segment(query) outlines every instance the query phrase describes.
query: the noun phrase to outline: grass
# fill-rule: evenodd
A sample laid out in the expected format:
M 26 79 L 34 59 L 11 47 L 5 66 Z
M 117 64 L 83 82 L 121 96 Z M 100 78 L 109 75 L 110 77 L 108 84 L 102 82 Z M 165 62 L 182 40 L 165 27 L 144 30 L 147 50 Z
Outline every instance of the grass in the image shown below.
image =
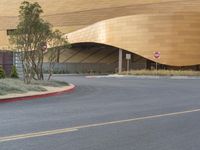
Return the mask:
M 64 86 L 68 86 L 69 84 L 65 82 L 61 81 L 57 81 L 53 80 L 49 81 L 38 81 L 34 80 L 33 82 L 32 80 L 32 84 L 36 85 L 45 86 L 58 87 Z
M 184 70 L 186 71 L 180 70 L 157 70 L 159 71 L 153 70 L 132 70 L 128 72 L 123 72 L 120 74 L 125 75 L 142 75 L 157 76 L 155 75 L 162 76 L 200 76 L 200 71 Z
M 29 85 L 25 84 L 24 83 L 22 80 L 16 79 L 0 79 L 0 95 L 4 95 L 16 93 L 16 94 L 21 93 L 26 93 L 30 91 L 34 91 L 39 92 L 48 91 L 43 87 L 42 86 L 60 87 L 62 86 L 66 86 L 69 84 L 64 82 L 58 81 L 33 81 L 33 83 Z

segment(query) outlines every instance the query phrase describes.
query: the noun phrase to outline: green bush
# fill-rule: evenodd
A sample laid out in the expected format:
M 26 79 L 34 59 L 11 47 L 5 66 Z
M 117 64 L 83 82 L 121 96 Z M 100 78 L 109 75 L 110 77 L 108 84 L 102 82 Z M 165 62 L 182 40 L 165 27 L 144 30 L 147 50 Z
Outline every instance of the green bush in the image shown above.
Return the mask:
M 12 78 L 19 78 L 15 64 L 14 66 L 13 64 L 10 76 Z
M 1 79 L 5 78 L 6 74 L 5 76 L 5 72 L 2 66 L 0 66 L 0 79 Z

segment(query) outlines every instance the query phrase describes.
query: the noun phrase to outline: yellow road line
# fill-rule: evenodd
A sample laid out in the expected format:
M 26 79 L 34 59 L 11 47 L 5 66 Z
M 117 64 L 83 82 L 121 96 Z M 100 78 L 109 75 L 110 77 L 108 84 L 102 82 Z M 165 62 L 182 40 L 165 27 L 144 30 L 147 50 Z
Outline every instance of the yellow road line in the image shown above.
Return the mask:
M 49 131 L 41 132 L 32 133 L 24 134 L 17 135 L 5 137 L 1 137 L 0 139 L 0 143 L 1 142 L 13 141 L 21 139 L 26 139 L 35 137 L 39 137 L 51 135 L 62 134 L 64 133 L 77 131 L 79 129 L 70 129 L 66 128 L 66 129 L 53 130 Z
M 91 124 L 87 125 L 79 126 L 68 128 L 53 130 L 41 132 L 30 133 L 26 134 L 22 134 L 10 136 L 4 137 L 0 137 L 0 142 L 15 141 L 15 140 L 26 139 L 30 138 L 46 136 L 60 134 L 71 132 L 78 131 L 80 129 L 95 127 L 103 126 L 107 125 L 120 124 L 130 122 L 144 120 L 150 119 L 154 119 L 163 117 L 176 116 L 190 113 L 199 112 L 200 112 L 200 109 L 195 109 L 186 111 L 179 112 L 169 113 L 157 115 L 155 115 L 143 117 L 134 118 L 130 119 L 114 121 L 101 123 L 95 124 Z

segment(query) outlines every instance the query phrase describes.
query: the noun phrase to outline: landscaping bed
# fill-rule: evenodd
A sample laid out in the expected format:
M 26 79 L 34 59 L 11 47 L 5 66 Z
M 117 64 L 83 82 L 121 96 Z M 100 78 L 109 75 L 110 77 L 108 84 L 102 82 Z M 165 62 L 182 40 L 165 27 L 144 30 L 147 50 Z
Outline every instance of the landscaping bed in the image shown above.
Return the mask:
M 25 84 L 22 80 L 18 79 L 11 79 L 8 78 L 4 79 L 0 79 L 0 96 L 11 94 L 15 94 L 13 93 L 20 94 L 30 92 L 43 92 L 47 91 L 47 88 L 44 87 L 61 87 L 68 86 L 69 84 L 65 82 L 57 81 L 34 81 L 30 84 Z
M 121 75 L 142 75 L 157 76 L 155 75 L 162 76 L 200 76 L 200 71 L 196 71 L 186 70 L 185 71 L 181 70 L 131 70 L 133 71 L 126 72 L 122 72 Z

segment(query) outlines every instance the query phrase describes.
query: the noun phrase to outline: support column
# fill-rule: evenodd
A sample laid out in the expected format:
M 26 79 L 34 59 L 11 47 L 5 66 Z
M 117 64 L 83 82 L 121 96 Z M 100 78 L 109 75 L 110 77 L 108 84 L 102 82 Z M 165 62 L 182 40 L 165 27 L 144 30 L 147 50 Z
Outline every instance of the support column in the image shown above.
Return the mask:
M 123 50 L 121 49 L 119 49 L 119 56 L 118 69 L 118 73 L 121 73 L 122 72 L 122 68 L 123 56 Z

